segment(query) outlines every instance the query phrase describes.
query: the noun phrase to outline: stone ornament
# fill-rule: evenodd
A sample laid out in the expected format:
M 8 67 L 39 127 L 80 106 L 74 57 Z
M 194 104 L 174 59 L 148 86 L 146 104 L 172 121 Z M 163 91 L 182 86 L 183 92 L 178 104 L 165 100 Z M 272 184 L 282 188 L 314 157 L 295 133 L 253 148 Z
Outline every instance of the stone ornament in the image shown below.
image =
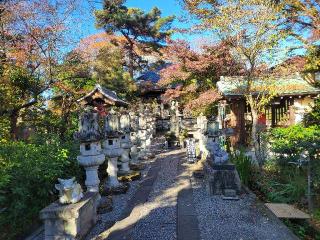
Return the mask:
M 59 202 L 62 204 L 73 204 L 79 202 L 83 196 L 83 191 L 80 185 L 75 181 L 75 177 L 74 177 L 70 179 L 62 179 L 58 178 L 59 184 L 55 184 L 55 188 L 59 191 Z
M 94 112 L 93 108 L 88 106 L 85 110 L 80 116 L 79 127 L 79 131 L 74 134 L 74 138 L 79 141 L 82 142 L 98 141 L 102 139 L 103 136 L 99 128 L 99 126 L 98 121 L 99 117 L 97 112 Z
M 214 164 L 226 164 L 228 161 L 229 160 L 229 156 L 227 152 L 221 148 L 219 144 L 215 142 L 213 142 L 208 146 L 207 146 L 211 156 Z

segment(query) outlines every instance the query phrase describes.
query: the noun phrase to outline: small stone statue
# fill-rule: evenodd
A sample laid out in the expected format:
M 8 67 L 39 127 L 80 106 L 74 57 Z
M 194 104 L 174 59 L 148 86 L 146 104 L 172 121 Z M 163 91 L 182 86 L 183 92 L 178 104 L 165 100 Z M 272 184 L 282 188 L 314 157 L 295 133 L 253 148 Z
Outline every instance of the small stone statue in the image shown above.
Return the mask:
M 59 202 L 62 204 L 67 204 L 79 202 L 80 200 L 83 196 L 83 191 L 80 185 L 75 181 L 75 177 L 74 177 L 70 179 L 62 179 L 58 178 L 59 184 L 55 184 L 55 187 L 58 191 L 59 189 Z
M 219 144 L 215 142 L 213 142 L 209 148 L 210 153 L 213 157 L 213 162 L 216 164 L 224 164 L 228 162 L 229 158 L 229 156 L 227 152 L 221 148 Z

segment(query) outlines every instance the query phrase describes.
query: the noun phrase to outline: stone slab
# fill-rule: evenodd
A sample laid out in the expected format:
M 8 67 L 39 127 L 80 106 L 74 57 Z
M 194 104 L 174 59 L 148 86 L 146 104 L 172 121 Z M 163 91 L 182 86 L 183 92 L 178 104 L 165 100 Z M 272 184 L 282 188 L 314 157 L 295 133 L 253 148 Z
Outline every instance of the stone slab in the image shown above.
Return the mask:
M 45 208 L 40 212 L 40 219 L 44 220 L 45 238 L 46 240 L 63 239 L 80 239 L 85 236 L 88 232 L 94 225 L 97 219 L 97 208 L 96 204 L 99 198 L 99 194 L 95 192 L 88 192 L 84 194 L 84 196 L 78 203 L 72 204 L 62 205 L 57 201 L 51 204 Z
M 296 219 L 310 219 L 310 215 L 296 208 L 292 205 L 281 203 L 266 203 L 265 206 L 271 211 L 279 218 Z

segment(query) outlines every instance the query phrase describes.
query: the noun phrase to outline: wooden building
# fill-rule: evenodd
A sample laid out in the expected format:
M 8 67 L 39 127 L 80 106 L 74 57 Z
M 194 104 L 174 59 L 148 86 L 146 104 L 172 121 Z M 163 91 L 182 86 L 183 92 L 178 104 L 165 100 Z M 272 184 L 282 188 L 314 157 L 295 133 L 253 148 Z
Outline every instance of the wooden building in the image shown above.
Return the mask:
M 251 94 L 257 97 L 263 93 L 263 91 L 272 91 L 276 95 L 265 108 L 263 112 L 259 113 L 259 127 L 263 129 L 271 127 L 282 126 L 287 126 L 301 122 L 305 113 L 311 110 L 315 98 L 319 97 L 320 90 L 308 82 L 299 74 L 294 74 L 289 76 L 266 79 L 256 79 L 251 86 Z M 247 91 L 247 81 L 242 77 L 221 77 L 217 85 L 218 90 L 223 98 L 220 103 L 220 107 L 224 116 L 220 116 L 224 125 L 235 129 L 235 135 L 232 140 L 233 143 L 246 144 L 246 137 L 250 131 L 252 122 L 250 107 L 246 104 L 245 95 L 244 95 Z

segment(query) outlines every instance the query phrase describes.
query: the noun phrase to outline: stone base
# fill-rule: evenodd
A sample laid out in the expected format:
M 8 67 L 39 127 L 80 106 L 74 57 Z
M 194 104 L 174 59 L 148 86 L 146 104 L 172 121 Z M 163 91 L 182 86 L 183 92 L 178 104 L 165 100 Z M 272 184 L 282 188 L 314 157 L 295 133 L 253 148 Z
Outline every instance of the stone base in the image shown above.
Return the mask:
M 146 165 L 145 167 L 145 164 L 139 163 L 130 163 L 130 169 L 134 171 L 140 171 L 144 169 L 145 169 Z
M 107 196 L 102 198 L 101 199 L 99 203 L 98 210 L 98 214 L 104 214 L 108 212 L 111 212 L 113 209 L 113 203 L 112 198 L 111 196 Z
M 120 185 L 115 187 L 113 186 L 105 186 L 103 191 L 102 195 L 110 195 L 125 194 L 129 188 L 130 185 L 127 183 L 121 183 Z
M 149 153 L 146 155 L 148 159 L 153 159 L 157 156 L 153 153 Z
M 225 191 L 234 190 L 236 194 L 239 194 L 241 190 L 241 184 L 239 176 L 237 171 L 234 165 L 232 164 L 217 165 L 209 164 L 207 160 L 204 165 L 204 169 L 207 187 L 207 191 L 212 195 L 221 195 L 225 193 Z
M 45 240 L 76 239 L 80 239 L 84 237 L 95 224 L 97 219 L 97 209 L 96 204 L 99 194 L 95 192 L 88 192 L 84 194 L 84 196 L 78 203 L 72 204 L 62 205 L 57 201 L 53 203 L 45 208 L 40 212 L 40 219 L 44 220 L 45 234 Z
M 119 178 L 119 176 L 124 176 L 132 174 L 133 171 L 130 169 L 131 170 L 127 171 L 118 170 L 117 174 L 118 176 L 118 180 Z
M 204 178 L 204 174 L 203 170 L 197 170 L 193 171 L 193 177 L 199 179 L 203 179 Z
M 118 179 L 119 181 L 124 182 L 130 182 L 132 181 L 141 179 L 141 173 L 138 171 L 131 171 L 131 172 L 122 176 L 119 176 Z

